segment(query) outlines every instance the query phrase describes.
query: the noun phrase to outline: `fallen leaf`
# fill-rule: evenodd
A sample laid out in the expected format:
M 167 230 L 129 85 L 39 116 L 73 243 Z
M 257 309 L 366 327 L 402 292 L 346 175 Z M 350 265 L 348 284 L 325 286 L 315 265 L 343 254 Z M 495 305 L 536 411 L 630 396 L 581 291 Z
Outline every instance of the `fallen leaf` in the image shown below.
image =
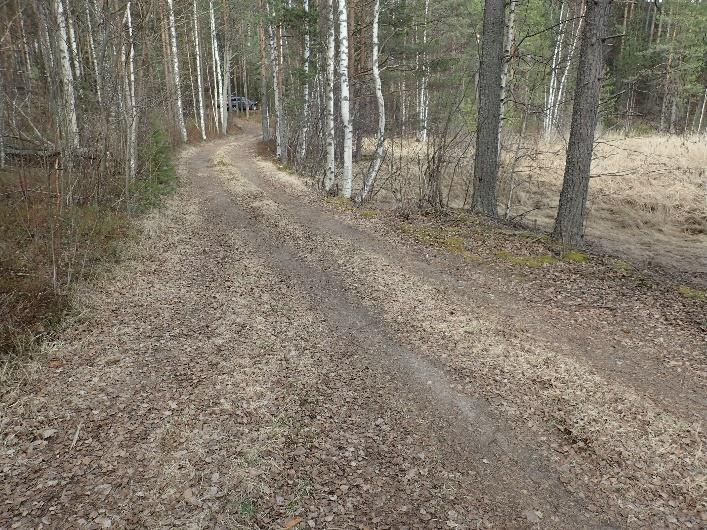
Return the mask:
M 297 517 L 287 522 L 283 528 L 283 530 L 289 530 L 293 528 L 299 524 L 299 523 L 303 521 L 301 517 Z

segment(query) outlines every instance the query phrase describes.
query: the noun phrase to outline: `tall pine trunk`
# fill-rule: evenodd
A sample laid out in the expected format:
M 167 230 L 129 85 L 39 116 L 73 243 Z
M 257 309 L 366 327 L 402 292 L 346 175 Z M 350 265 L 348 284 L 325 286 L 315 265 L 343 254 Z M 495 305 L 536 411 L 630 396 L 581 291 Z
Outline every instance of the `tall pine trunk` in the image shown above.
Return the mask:
M 503 68 L 503 54 L 505 21 L 505 0 L 486 0 L 484 10 L 483 33 L 479 74 L 479 98 L 476 141 L 476 154 L 474 164 L 474 186 L 472 198 L 472 209 L 480 214 L 497 217 L 496 185 L 498 170 L 499 149 L 498 140 L 500 123 L 501 97 L 501 80 Z
M 582 35 L 570 134 L 568 145 L 563 184 L 553 236 L 557 240 L 568 245 L 579 245 L 583 238 L 595 131 L 597 123 L 604 61 L 604 40 L 607 31 L 611 0 L 587 0 L 584 26 Z

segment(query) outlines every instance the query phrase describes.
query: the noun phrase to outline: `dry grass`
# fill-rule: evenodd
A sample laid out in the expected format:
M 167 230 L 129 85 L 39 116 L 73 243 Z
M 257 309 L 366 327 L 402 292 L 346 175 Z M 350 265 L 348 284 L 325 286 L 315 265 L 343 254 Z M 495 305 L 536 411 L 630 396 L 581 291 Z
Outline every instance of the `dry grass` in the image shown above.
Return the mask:
M 672 271 L 687 272 L 700 283 L 707 283 L 707 194 L 707 144 L 703 137 L 684 137 L 661 135 L 630 137 L 605 135 L 598 139 L 592 170 L 587 231 L 589 240 L 610 252 L 622 255 L 640 264 L 655 264 Z M 506 139 L 499 185 L 499 209 L 503 216 L 510 187 L 510 171 L 514 158 L 518 157 L 513 184 L 513 198 L 509 216 L 541 229 L 550 229 L 554 220 L 563 178 L 565 144 L 563 140 L 545 141 L 528 137 L 517 152 L 515 138 Z M 389 155 L 379 178 L 380 192 L 377 197 L 380 203 L 406 207 L 417 205 L 424 186 L 425 161 L 432 146 L 414 140 L 388 142 Z M 457 160 L 445 165 L 443 176 L 444 200 L 450 207 L 466 207 L 471 191 L 469 180 L 472 173 L 473 153 L 456 153 Z M 370 163 L 365 156 L 356 168 L 363 175 Z M 372 142 L 363 142 L 367 154 Z

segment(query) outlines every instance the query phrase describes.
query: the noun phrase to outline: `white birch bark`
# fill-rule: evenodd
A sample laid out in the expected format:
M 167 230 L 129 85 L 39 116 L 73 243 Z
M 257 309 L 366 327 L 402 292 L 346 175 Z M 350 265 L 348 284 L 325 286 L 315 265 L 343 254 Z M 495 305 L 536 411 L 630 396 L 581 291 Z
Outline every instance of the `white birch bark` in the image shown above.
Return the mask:
M 62 126 L 66 135 L 66 145 L 74 149 L 79 149 L 79 133 L 76 109 L 74 87 L 74 83 L 67 42 L 68 37 L 66 24 L 62 2 L 62 0 L 54 0 L 54 8 L 59 30 L 58 48 L 61 77 L 61 81 L 63 96 L 63 122 Z
M 501 81 L 500 113 L 499 130 L 498 134 L 499 154 L 501 151 L 501 139 L 505 116 L 507 93 L 511 61 L 511 57 L 515 36 L 514 29 L 517 0 L 510 0 L 509 5 L 509 10 L 506 28 L 506 32 L 504 52 L 504 60 Z
M 230 101 L 225 100 L 224 88 L 218 44 L 214 10 L 213 4 L 213 0 L 209 0 L 210 23 L 212 50 L 212 59 L 214 71 L 213 79 L 214 83 L 217 103 L 215 108 L 221 109 L 226 105 L 230 105 Z M 217 131 L 224 135 L 227 134 L 227 125 L 224 120 L 223 112 L 219 112 L 219 118 L 217 118 Z
M 429 12 L 429 0 L 425 0 L 424 7 L 424 21 L 422 39 L 423 52 L 422 55 L 422 77 L 419 88 L 419 103 L 418 107 L 419 115 L 419 132 L 418 137 L 419 141 L 424 142 L 427 140 L 428 130 L 429 97 L 428 92 L 429 72 L 428 57 L 426 49 L 427 43 L 427 27 Z
M 131 181 L 135 179 L 136 175 L 137 153 L 137 140 L 138 116 L 136 98 L 135 67 L 135 54 L 133 33 L 131 11 L 131 1 L 128 0 L 126 11 L 127 24 L 129 43 L 129 94 L 130 116 L 128 135 L 128 141 L 129 151 L 128 149 L 129 170 L 128 174 Z
M 379 171 L 385 154 L 385 128 L 386 124 L 385 109 L 385 104 L 382 86 L 379 63 L 379 34 L 380 0 L 375 0 L 374 7 L 372 29 L 372 71 L 378 110 L 378 120 L 377 143 L 373 161 L 365 180 L 360 196 L 361 202 L 367 198 L 371 191 Z
M 262 19 L 259 24 L 259 40 L 260 66 L 261 118 L 262 137 L 265 142 L 269 142 L 272 137 L 270 123 L 270 114 L 267 90 L 267 62 L 265 48 L 265 34 Z M 262 0 L 261 1 L 261 10 L 262 8 Z
M 309 120 L 309 83 L 310 51 L 309 19 L 307 17 L 307 26 L 304 37 L 304 62 L 303 67 L 305 78 L 303 90 L 303 120 L 299 153 L 300 160 L 304 159 L 306 154 L 307 139 Z M 303 5 L 304 11 L 308 17 L 309 9 L 309 0 L 303 0 Z
M 70 47 L 71 51 L 72 63 L 74 70 L 74 77 L 75 81 L 79 81 L 82 76 L 82 65 L 80 59 L 80 55 L 74 28 L 73 18 L 71 13 L 70 2 L 67 1 L 65 13 L 66 15 Z
M 550 126 L 555 128 L 557 130 L 559 126 L 559 105 L 561 104 L 565 89 L 566 83 L 577 46 L 582 30 L 582 24 L 584 20 L 585 10 L 586 4 L 583 3 L 581 8 L 579 22 L 567 55 L 563 72 L 561 77 L 559 83 L 554 104 L 551 109 L 551 121 Z
M 225 100 L 225 104 L 222 104 L 221 109 L 221 114 L 222 126 L 224 135 L 228 134 L 228 119 L 231 102 L 231 95 L 230 91 L 231 83 L 230 60 L 230 48 L 227 36 L 225 36 L 224 43 L 224 54 L 222 78 L 222 100 Z
M 335 181 L 335 141 L 334 118 L 334 82 L 335 60 L 335 38 L 334 11 L 333 0 L 328 0 L 327 4 L 328 10 L 326 70 L 325 94 L 326 106 L 325 126 L 326 160 L 326 169 L 324 181 L 324 188 L 328 193 L 332 188 Z
M 196 0 L 193 0 L 193 19 L 194 31 L 193 35 L 195 47 L 196 68 L 197 86 L 199 125 L 202 141 L 206 139 L 204 99 L 202 75 L 200 46 L 198 17 L 197 4 Z
M 220 115 L 219 110 L 222 103 L 222 96 L 220 92 L 220 85 L 219 81 L 220 77 L 220 65 L 217 65 L 218 57 L 218 47 L 216 37 L 216 32 L 214 12 L 212 0 L 209 0 L 209 21 L 211 49 L 211 57 L 210 90 L 212 105 L 212 111 L 216 133 L 220 134 L 221 129 L 220 124 Z
M 275 133 L 276 141 L 276 154 L 278 159 L 283 162 L 286 162 L 286 148 L 285 144 L 283 107 L 281 99 L 280 78 L 279 71 L 280 67 L 275 33 L 271 19 L 273 15 L 270 4 L 270 0 L 266 0 L 267 15 L 268 17 L 267 25 L 271 68 L 274 97 L 274 101 L 276 120 L 276 129 Z
M 95 42 L 93 37 L 92 16 L 90 4 L 88 0 L 87 0 L 85 5 L 86 9 L 87 28 L 88 34 L 89 50 L 91 61 L 94 71 L 96 89 L 96 93 L 98 105 L 102 107 L 102 90 L 101 86 L 102 82 L 96 51 Z
M 550 134 L 552 122 L 553 110 L 556 100 L 556 92 L 558 68 L 562 53 L 562 49 L 564 38 L 564 30 L 565 22 L 563 21 L 565 4 L 562 0 L 559 18 L 560 22 L 557 37 L 555 43 L 552 62 L 550 82 L 544 112 L 543 129 L 546 136 Z
M 705 115 L 705 112 L 707 104 L 707 88 L 703 97 L 703 101 L 701 109 L 700 116 L 697 128 L 697 132 L 699 133 L 702 131 L 702 127 Z
M 167 0 L 168 8 L 168 15 L 170 38 L 170 45 L 172 60 L 172 73 L 175 91 L 176 104 L 177 124 L 179 128 L 182 140 L 185 144 L 187 141 L 187 132 L 183 112 L 179 67 L 176 28 L 173 6 L 173 0 Z
M 340 99 L 341 116 L 343 127 L 343 172 L 341 194 L 346 198 L 351 198 L 353 173 L 352 160 L 353 128 L 350 113 L 350 97 L 348 63 L 348 57 L 349 53 L 348 46 L 348 21 L 347 4 L 346 0 L 339 0 L 339 63 L 340 85 Z

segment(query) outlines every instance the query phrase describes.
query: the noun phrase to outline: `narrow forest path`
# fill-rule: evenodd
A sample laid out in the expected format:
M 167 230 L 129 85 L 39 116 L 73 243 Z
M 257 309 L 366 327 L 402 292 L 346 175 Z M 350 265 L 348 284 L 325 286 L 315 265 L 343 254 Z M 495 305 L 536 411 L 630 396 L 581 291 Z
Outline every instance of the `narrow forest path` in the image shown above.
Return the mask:
M 144 221 L 144 233 L 126 260 L 100 282 L 85 289 L 81 319 L 52 347 L 49 365 L 30 385 L 5 393 L 0 404 L 0 528 L 291 528 L 299 521 L 301 528 L 465 528 L 538 526 L 545 528 L 705 525 L 704 365 L 670 369 L 649 349 L 639 355 L 625 344 L 617 350 L 609 335 L 596 338 L 590 325 L 576 322 L 555 325 L 529 305 L 516 307 L 494 277 L 479 271 L 457 271 L 453 257 L 428 259 L 390 230 L 327 205 L 301 180 L 256 157 L 257 133 L 248 123 L 243 134 L 185 150 L 179 162 L 183 185 L 164 210 Z M 619 372 L 604 348 L 625 360 Z

